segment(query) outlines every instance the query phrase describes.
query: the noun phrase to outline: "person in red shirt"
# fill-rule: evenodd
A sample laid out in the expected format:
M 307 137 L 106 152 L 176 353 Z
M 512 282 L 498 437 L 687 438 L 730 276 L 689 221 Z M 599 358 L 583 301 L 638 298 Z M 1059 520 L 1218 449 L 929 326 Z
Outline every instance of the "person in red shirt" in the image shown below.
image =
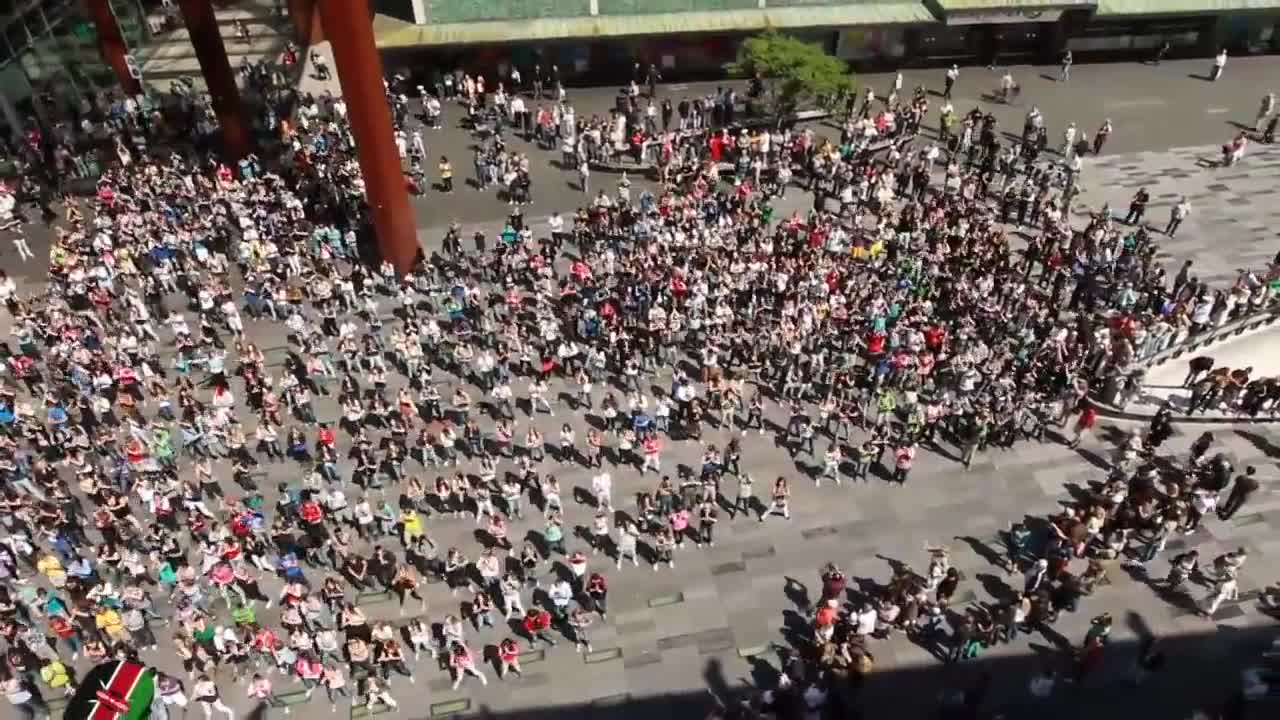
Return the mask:
M 644 460 L 642 468 L 642 474 L 646 471 L 651 468 L 657 473 L 661 474 L 660 465 L 660 458 L 661 442 L 653 435 L 648 435 L 642 443 L 642 447 L 644 455 Z
M 940 325 L 934 325 L 927 328 L 924 333 L 926 345 L 932 351 L 937 352 L 941 350 L 946 337 L 946 329 Z
M 822 601 L 841 598 L 845 591 L 847 584 L 847 579 L 840 569 L 835 564 L 829 564 L 822 576 Z
M 317 433 L 316 443 L 318 449 L 321 445 L 330 449 L 334 449 L 336 445 L 336 434 L 328 425 L 322 423 Z
M 309 497 L 300 504 L 299 514 L 303 521 L 305 531 L 314 540 L 322 543 L 327 536 L 327 532 L 324 525 L 324 511 L 316 500 Z
M 1098 413 L 1095 407 L 1091 404 L 1087 404 L 1078 417 L 1074 427 L 1073 436 L 1072 440 L 1068 443 L 1068 447 L 1074 449 L 1078 447 L 1084 435 L 1093 428 L 1096 423 Z
M 880 355 L 884 350 L 885 344 L 888 336 L 884 332 L 873 331 L 867 336 L 866 343 L 867 352 L 872 355 Z
M 909 443 L 898 447 L 895 451 L 895 470 L 892 478 L 900 484 L 904 484 L 912 467 L 916 451 L 915 443 Z
M 835 626 L 838 619 L 837 609 L 839 605 L 838 601 L 833 599 L 821 603 L 815 614 L 814 623 L 814 632 L 819 645 L 823 644 L 830 640 L 834 634 Z
M 1078 686 L 1082 684 L 1092 672 L 1098 668 L 1102 662 L 1104 645 L 1101 637 L 1094 636 L 1089 638 L 1083 648 L 1077 653 L 1076 662 L 1077 660 L 1075 681 Z
M 551 636 L 550 631 L 552 620 L 550 613 L 544 609 L 538 608 L 531 608 L 527 611 L 523 622 L 523 626 L 529 638 L 531 650 L 536 648 L 539 639 L 551 646 L 557 645 L 555 639 Z
M 62 640 L 71 649 L 73 662 L 78 657 L 82 644 L 78 628 L 64 616 L 60 615 L 53 615 L 50 619 L 49 624 L 51 629 L 58 639 Z
M 508 671 L 513 672 L 518 676 L 522 676 L 522 671 L 519 664 L 519 657 L 520 651 L 518 645 L 514 639 L 510 638 L 505 638 L 500 643 L 498 647 L 498 652 L 500 663 L 498 674 L 500 678 L 505 676 Z

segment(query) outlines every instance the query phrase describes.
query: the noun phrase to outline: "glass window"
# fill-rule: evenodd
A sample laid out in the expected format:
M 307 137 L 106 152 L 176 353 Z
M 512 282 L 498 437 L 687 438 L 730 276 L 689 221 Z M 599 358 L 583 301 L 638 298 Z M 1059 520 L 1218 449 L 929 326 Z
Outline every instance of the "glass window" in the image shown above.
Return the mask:
M 8 47 L 7 51 L 6 60 L 15 56 L 28 46 L 28 36 L 24 24 L 20 18 L 15 18 L 4 27 L 3 35 Z

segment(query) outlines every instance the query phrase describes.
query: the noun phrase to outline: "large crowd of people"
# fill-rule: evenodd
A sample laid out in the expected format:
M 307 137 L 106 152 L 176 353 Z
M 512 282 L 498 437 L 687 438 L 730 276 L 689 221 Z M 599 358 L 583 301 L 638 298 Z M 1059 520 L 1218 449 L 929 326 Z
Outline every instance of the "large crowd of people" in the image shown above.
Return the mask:
M 923 89 L 852 99 L 838 140 L 806 128 L 739 128 L 734 90 L 694 102 L 632 99 L 611 119 L 578 119 L 561 91 L 552 111 L 467 77 L 454 95 L 473 116 L 490 101 L 582 170 L 621 148 L 659 167 L 655 189 L 620 183 L 538 233 L 523 220 L 530 158 L 504 148 L 499 131 L 476 156 L 478 185 L 505 184 L 512 201 L 508 226 L 494 239 L 455 226 L 409 275 L 366 260 L 359 171 L 341 97 L 302 97 L 272 156 L 225 163 L 212 154 L 157 151 L 140 116 L 111 125 L 117 154 L 87 201 L 65 196 L 44 282 L 0 278 L 12 330 L 0 393 L 0 573 L 5 695 L 28 718 L 44 713 L 40 691 L 70 692 L 77 664 L 134 656 L 165 670 L 157 689 L 165 704 L 231 715 L 223 692 L 273 702 L 286 677 L 356 703 L 397 707 L 394 688 L 436 662 L 460 683 L 521 672 L 521 653 L 563 640 L 590 652 L 592 624 L 607 622 L 609 589 L 636 566 L 674 570 L 682 552 L 715 542 L 717 523 L 783 521 L 810 492 L 798 483 L 908 482 L 918 453 L 953 444 L 966 468 L 987 448 L 1048 439 L 1047 428 L 1076 443 L 1097 421 L 1089 392 L 1145 357 L 1229 317 L 1273 302 L 1268 285 L 1250 272 L 1225 291 L 1185 274 L 1170 279 L 1156 258 L 1160 232 L 1099 212 L 1077 227 L 1070 206 L 1084 156 L 1102 142 L 1045 153 L 1040 112 L 1032 108 L 1019 142 L 1003 142 L 995 118 L 977 109 L 961 115 L 944 98 L 937 139 L 924 139 L 930 101 Z M 1007 567 L 1025 574 L 998 610 L 969 612 L 952 628 L 943 619 L 961 579 L 941 546 L 919 573 L 905 567 L 874 593 L 852 590 L 832 564 L 779 688 L 761 697 L 756 710 L 791 718 L 815 710 L 873 666 L 872 640 L 897 632 L 938 644 L 956 662 L 1075 609 L 1119 557 L 1150 565 L 1173 533 L 1196 531 L 1212 508 L 1229 518 L 1251 493 L 1223 456 L 1198 441 L 1185 467 L 1150 462 L 1170 433 L 1165 413 L 1118 451 L 1105 484 L 1041 527 L 1010 530 Z M 1200 565 L 1193 551 L 1171 559 L 1170 588 L 1196 576 L 1214 585 L 1205 612 L 1232 598 L 1243 551 Z M 809 468 L 808 477 L 768 476 L 742 460 L 745 436 L 770 433 Z M 409 169 L 424 171 L 424 146 L 394 82 L 388 87 Z M 1079 678 L 1093 667 L 1111 625 L 1100 616 L 1078 659 Z M 776 199 L 798 184 L 814 195 L 812 211 L 776 216 Z M 475 523 L 476 544 L 438 547 L 436 528 Z M 423 583 L 447 582 L 457 607 L 426 607 Z M 444 92 L 421 103 L 428 125 L 451 113 Z M 371 603 L 390 599 L 410 621 L 368 618 Z M 674 450 L 702 456 L 688 471 L 669 459 Z M 32 153 L 55 152 L 52 138 L 35 134 Z M 1159 648 L 1148 649 L 1146 670 L 1159 667 Z M 589 489 L 556 477 L 589 476 Z

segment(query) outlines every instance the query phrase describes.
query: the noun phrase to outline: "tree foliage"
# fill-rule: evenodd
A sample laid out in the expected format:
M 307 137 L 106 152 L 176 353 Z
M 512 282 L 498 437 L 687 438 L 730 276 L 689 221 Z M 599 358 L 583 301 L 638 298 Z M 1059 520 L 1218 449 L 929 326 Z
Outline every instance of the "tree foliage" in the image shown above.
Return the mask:
M 763 82 L 764 98 L 758 98 L 767 104 L 768 113 L 780 122 L 794 113 L 804 104 L 811 103 L 824 105 L 835 102 L 857 90 L 855 78 L 844 61 L 826 53 L 820 45 L 806 42 L 771 30 L 745 40 L 737 61 L 729 66 L 730 72 L 743 77 L 758 78 Z

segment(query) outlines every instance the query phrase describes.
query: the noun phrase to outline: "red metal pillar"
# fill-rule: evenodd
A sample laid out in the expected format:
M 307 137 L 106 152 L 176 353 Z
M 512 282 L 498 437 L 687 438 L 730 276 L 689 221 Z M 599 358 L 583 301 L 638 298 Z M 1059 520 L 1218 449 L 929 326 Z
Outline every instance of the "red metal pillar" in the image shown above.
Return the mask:
M 127 95 L 134 97 L 142 92 L 140 80 L 131 74 L 127 60 L 128 48 L 109 0 L 86 0 L 86 8 L 94 23 L 100 53 L 104 61 L 113 68 L 123 92 Z
M 325 40 L 323 29 L 319 19 L 318 4 L 317 0 L 288 0 L 289 15 L 294 31 L 295 42 L 301 46 L 306 47 Z
M 347 108 L 381 257 L 391 262 L 400 274 L 410 270 L 419 253 L 415 222 L 395 141 L 391 112 L 385 97 L 382 64 L 375 43 L 368 0 L 318 0 L 321 21 L 331 45 L 338 77 Z
M 230 161 L 237 161 L 250 153 L 250 139 L 238 89 L 214 10 L 210 0 L 179 0 L 180 10 L 212 101 L 212 105 L 221 127 L 224 150 Z

